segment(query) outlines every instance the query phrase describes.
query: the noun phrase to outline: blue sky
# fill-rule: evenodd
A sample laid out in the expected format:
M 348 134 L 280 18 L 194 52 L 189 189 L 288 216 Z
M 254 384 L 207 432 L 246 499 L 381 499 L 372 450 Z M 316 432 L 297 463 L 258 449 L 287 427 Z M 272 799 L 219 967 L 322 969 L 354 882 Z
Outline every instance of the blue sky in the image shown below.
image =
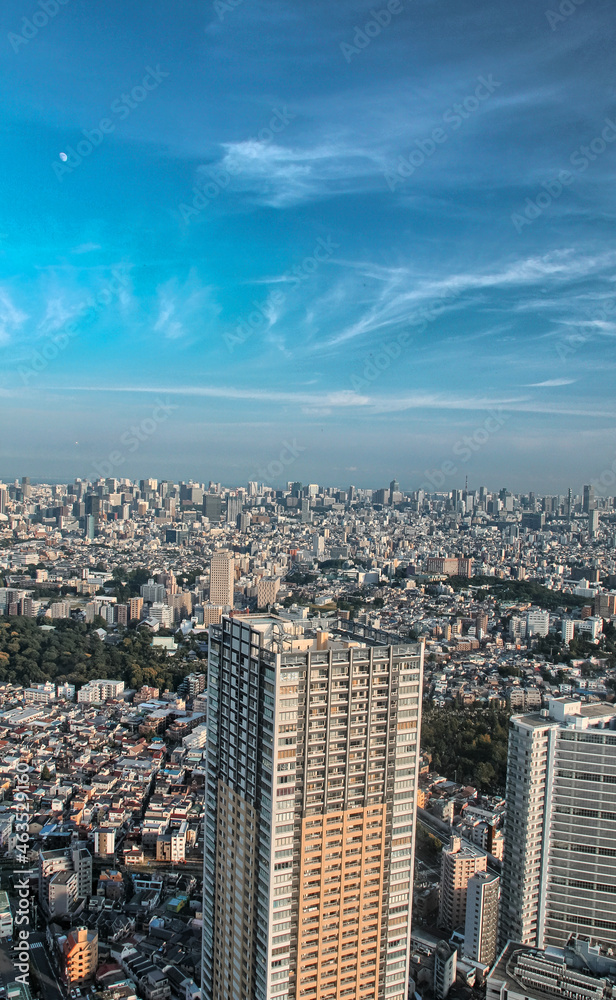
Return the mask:
M 599 476 L 614 458 L 616 293 L 616 185 L 616 93 L 613 74 L 614 15 L 609 0 L 562 4 L 532 0 L 393 0 L 388 24 L 385 3 L 260 0 L 218 1 L 43 0 L 4 0 L 0 44 L 3 107 L 0 242 L 0 476 L 65 479 L 111 467 L 111 475 L 211 479 L 231 484 L 256 478 L 380 486 L 396 475 L 404 489 L 414 489 L 445 462 L 447 489 L 464 484 L 562 492 Z

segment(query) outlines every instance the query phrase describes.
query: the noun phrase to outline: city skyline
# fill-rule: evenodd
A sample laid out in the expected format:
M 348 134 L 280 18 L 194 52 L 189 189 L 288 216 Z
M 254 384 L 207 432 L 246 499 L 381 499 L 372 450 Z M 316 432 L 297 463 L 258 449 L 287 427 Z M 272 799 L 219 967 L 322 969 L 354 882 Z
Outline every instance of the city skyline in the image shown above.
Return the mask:
M 598 477 L 612 460 L 614 363 L 605 356 L 615 325 L 612 174 L 616 145 L 608 3 L 540 9 L 527 0 L 515 6 L 464 1 L 453 14 L 435 2 L 315 3 L 307 9 L 267 0 L 183 4 L 181 9 L 112 2 L 94 12 L 77 1 L 24 5 L 8 0 L 0 69 L 12 87 L 3 142 L 6 194 L 0 248 L 0 420 L 20 432 L 5 436 L 0 471 L 6 479 L 25 465 L 40 477 L 68 478 L 119 449 L 131 474 L 197 475 L 204 464 L 223 482 L 244 481 L 276 459 L 286 439 L 303 449 L 297 468 L 305 478 L 385 480 L 392 466 L 415 489 L 490 421 L 495 429 L 458 469 L 463 477 L 558 492 Z M 133 453 L 122 442 L 133 427 L 154 419 L 157 425 Z

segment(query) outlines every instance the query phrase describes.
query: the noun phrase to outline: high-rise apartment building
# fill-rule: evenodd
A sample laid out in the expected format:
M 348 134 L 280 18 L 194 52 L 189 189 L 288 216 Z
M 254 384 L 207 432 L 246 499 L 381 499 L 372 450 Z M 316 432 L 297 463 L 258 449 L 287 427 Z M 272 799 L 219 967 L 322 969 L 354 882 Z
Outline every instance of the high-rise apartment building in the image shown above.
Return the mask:
M 224 617 L 220 625 L 211 626 L 209 643 L 202 989 L 203 1000 L 288 1000 L 339 1000 L 405 1000 L 408 982 L 423 651 L 421 644 L 404 644 L 394 636 L 388 645 L 382 632 L 340 621 L 331 632 L 312 632 L 267 614 L 238 618 Z
M 487 869 L 487 856 L 485 851 L 468 843 L 463 844 L 461 838 L 453 836 L 448 848 L 443 848 L 441 855 L 441 878 L 438 926 L 453 932 L 465 922 L 467 898 L 467 888 L 470 880 L 476 873 Z
M 143 608 L 144 598 L 140 596 L 141 597 L 135 597 L 129 598 L 128 605 L 129 620 L 131 621 L 140 619 Z
M 608 704 L 587 704 L 564 698 L 552 698 L 546 711 L 511 718 L 510 725 L 506 798 L 507 802 L 499 929 L 501 947 L 509 940 L 541 948 L 564 945 L 572 933 L 584 934 L 613 948 L 616 944 L 616 707 Z
M 85 926 L 72 929 L 62 941 L 61 954 L 65 981 L 71 986 L 75 984 L 82 984 L 93 977 L 98 965 L 98 933 L 94 930 L 88 930 Z
M 210 603 L 226 606 L 233 607 L 233 598 L 235 574 L 235 562 L 232 554 L 226 550 L 220 550 L 213 553 L 210 566 Z
M 496 959 L 499 894 L 500 879 L 498 875 L 485 871 L 479 871 L 468 881 L 466 908 L 463 955 L 473 962 L 490 967 Z
M 239 516 L 242 510 L 242 501 L 241 497 L 237 497 L 229 496 L 227 500 L 226 519 L 227 523 L 236 524 L 238 516 Z
M 149 579 L 147 584 L 140 585 L 140 595 L 144 602 L 149 603 L 164 602 L 166 597 L 166 589 L 164 584 L 155 582 L 153 578 Z

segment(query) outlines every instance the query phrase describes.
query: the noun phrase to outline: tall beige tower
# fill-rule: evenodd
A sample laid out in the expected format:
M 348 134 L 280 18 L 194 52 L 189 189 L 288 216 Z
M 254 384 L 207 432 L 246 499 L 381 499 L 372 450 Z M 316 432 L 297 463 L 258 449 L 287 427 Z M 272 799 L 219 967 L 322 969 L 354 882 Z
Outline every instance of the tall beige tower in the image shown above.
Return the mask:
M 221 605 L 233 608 L 233 599 L 235 572 L 235 562 L 231 553 L 226 550 L 220 550 L 213 553 L 210 566 L 210 604 Z
M 349 622 L 332 623 L 331 631 L 315 633 L 267 614 L 224 619 L 211 627 L 208 666 L 207 767 L 205 822 L 202 1000 L 347 1000 L 406 1000 L 409 969 L 423 647 Z

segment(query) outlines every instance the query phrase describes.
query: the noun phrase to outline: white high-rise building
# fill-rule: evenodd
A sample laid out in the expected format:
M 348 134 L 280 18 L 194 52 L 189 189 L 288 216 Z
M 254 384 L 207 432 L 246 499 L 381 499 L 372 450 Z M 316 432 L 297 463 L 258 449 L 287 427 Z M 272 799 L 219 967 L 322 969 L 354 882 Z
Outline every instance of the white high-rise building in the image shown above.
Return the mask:
M 464 956 L 474 962 L 490 967 L 496 958 L 499 891 L 500 877 L 488 871 L 479 871 L 469 880 L 467 889 L 464 945 L 463 952 Z
M 233 598 L 235 574 L 235 562 L 231 553 L 226 550 L 220 550 L 213 553 L 210 566 L 210 604 L 221 605 L 233 608 Z
M 526 633 L 528 637 L 537 636 L 544 637 L 548 635 L 549 629 L 549 612 L 538 609 L 530 609 L 527 614 L 527 628 Z
M 540 948 L 551 946 L 562 947 L 573 933 L 586 935 L 610 947 L 616 946 L 616 706 L 608 704 L 586 704 L 566 698 L 552 698 L 546 711 L 511 718 L 510 724 L 506 801 L 507 805 L 499 928 L 501 947 L 510 940 Z

